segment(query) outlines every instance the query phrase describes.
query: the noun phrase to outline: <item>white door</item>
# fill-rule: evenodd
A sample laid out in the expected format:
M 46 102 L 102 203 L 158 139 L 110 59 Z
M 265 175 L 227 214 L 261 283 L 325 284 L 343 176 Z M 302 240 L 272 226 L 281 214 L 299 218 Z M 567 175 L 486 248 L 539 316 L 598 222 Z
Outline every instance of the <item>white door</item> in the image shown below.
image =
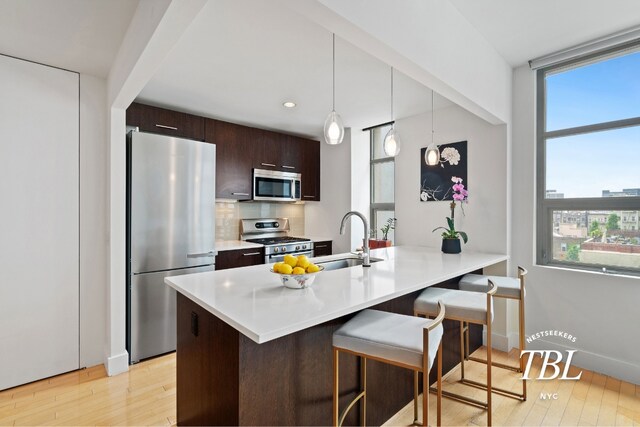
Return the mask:
M 0 55 L 0 338 L 0 390 L 79 368 L 79 74 Z

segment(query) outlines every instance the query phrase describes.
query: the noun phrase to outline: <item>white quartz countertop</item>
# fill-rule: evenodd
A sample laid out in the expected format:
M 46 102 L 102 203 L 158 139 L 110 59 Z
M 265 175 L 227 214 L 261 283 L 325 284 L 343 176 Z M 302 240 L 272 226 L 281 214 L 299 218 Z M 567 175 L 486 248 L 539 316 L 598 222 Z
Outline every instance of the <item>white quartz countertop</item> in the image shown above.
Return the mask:
M 398 246 L 371 250 L 371 256 L 384 259 L 367 268 L 361 266 L 321 272 L 309 289 L 290 289 L 283 287 L 278 276 L 269 271 L 270 266 L 265 264 L 241 268 L 168 277 L 164 279 L 166 283 L 257 343 L 263 343 L 334 319 L 375 305 L 508 259 L 506 254 L 482 253 L 464 251 L 458 255 L 444 254 L 439 250 L 421 247 Z M 343 258 L 351 254 L 341 254 L 317 258 L 318 261 Z
M 238 240 L 217 240 L 215 243 L 216 250 L 219 252 L 222 251 L 236 250 L 258 248 L 262 248 L 264 245 Z

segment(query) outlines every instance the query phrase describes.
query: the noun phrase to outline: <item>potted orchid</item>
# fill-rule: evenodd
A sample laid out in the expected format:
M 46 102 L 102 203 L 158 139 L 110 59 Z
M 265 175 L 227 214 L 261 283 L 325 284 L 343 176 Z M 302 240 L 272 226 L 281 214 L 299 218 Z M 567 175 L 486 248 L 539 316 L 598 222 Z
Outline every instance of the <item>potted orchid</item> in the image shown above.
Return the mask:
M 465 188 L 461 178 L 453 176 L 451 181 L 454 183 L 452 187 L 453 195 L 453 200 L 450 204 L 451 216 L 446 218 L 447 222 L 447 227 L 438 227 L 433 230 L 434 233 L 437 230 L 444 230 L 442 234 L 442 252 L 447 253 L 460 253 L 461 251 L 460 236 L 466 245 L 468 238 L 467 233 L 455 229 L 455 212 L 456 202 L 459 202 L 464 214 L 463 204 L 468 202 L 468 192 Z

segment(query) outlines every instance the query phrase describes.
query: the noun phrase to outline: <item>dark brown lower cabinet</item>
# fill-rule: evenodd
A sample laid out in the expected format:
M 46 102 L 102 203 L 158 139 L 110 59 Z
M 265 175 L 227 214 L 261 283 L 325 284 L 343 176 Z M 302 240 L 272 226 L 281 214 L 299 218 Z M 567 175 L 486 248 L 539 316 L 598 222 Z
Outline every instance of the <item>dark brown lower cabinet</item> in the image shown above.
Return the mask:
M 314 242 L 314 256 L 318 257 L 319 256 L 323 256 L 332 255 L 332 241 L 323 241 L 319 242 Z
M 265 262 L 264 248 L 257 248 L 253 249 L 233 250 L 223 251 L 219 251 L 216 257 L 215 270 L 222 270 L 227 269 L 262 264 L 266 263 Z
M 257 344 L 183 295 L 178 294 L 177 367 L 177 413 L 178 425 L 332 425 L 332 333 L 354 315 L 342 317 L 262 344 Z M 367 361 L 367 425 L 381 425 L 413 399 L 413 373 L 409 370 L 374 361 Z M 357 357 L 343 354 L 340 358 L 340 405 L 343 409 L 357 393 L 359 386 L 359 361 Z M 458 322 L 444 321 L 443 372 L 448 372 L 459 363 L 460 331 Z M 413 311 L 413 303 L 419 291 L 378 305 L 374 309 L 411 315 Z M 482 326 L 471 325 L 470 346 L 472 352 L 482 345 Z M 360 425 L 358 408 L 354 408 L 345 421 L 345 425 Z M 445 287 L 456 287 L 457 279 L 441 285 Z M 432 369 L 430 381 L 435 381 L 436 372 Z

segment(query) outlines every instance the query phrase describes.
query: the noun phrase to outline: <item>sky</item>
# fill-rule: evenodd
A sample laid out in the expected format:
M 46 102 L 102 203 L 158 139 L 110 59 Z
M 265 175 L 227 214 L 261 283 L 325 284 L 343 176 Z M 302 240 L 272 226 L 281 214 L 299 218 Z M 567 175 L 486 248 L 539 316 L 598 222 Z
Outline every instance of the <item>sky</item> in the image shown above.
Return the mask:
M 562 129 L 640 116 L 640 51 L 601 62 L 547 76 L 547 131 Z M 619 191 L 625 188 L 640 188 L 640 126 L 547 140 L 547 167 L 546 188 L 556 190 L 568 197 L 601 197 L 603 190 Z

